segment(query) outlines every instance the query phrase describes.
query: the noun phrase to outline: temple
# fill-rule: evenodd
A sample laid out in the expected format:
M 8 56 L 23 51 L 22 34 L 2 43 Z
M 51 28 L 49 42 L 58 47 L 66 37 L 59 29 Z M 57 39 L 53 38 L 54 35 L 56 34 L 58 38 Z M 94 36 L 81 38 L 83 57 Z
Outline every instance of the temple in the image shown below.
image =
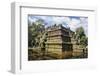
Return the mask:
M 77 56 L 82 56 L 83 52 L 83 49 L 79 47 L 80 46 L 76 44 L 76 40 L 74 39 L 74 35 L 75 33 L 74 32 L 69 29 L 71 28 L 67 28 L 61 25 L 57 25 L 59 26 L 56 25 L 54 26 L 53 26 L 47 30 L 48 35 L 47 38 L 47 42 L 45 43 L 46 45 L 45 44 L 46 48 L 45 46 L 46 50 L 46 54 L 48 54 L 50 56 L 54 57 L 58 59 L 71 58 Z

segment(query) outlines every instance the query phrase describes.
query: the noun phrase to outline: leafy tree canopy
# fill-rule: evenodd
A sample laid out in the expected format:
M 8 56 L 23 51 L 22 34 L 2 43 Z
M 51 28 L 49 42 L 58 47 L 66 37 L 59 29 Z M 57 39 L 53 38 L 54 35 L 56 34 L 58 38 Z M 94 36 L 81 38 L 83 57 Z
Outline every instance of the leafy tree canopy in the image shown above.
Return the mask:
M 77 44 L 78 42 L 81 46 L 82 44 L 82 47 L 86 47 L 88 44 L 88 39 L 85 34 L 83 27 L 78 27 L 80 28 L 77 28 L 75 32 L 76 34 L 75 33 L 75 37 L 77 41 Z

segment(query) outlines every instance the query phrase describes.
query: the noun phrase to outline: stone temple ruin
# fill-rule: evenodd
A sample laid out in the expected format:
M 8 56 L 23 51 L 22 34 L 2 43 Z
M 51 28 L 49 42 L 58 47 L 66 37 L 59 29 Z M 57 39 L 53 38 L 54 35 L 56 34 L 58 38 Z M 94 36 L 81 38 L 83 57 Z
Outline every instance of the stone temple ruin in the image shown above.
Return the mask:
M 45 33 L 47 33 L 43 35 L 46 35 L 46 42 L 45 40 L 44 45 L 43 49 L 40 45 L 40 47 L 30 48 L 28 48 L 28 59 L 31 60 L 44 60 L 59 59 L 64 59 L 79 58 L 87 58 L 88 52 L 87 54 L 88 50 L 84 50 L 82 47 L 81 48 L 79 44 L 77 44 L 77 40 L 75 38 L 75 32 L 71 31 L 70 28 L 67 28 L 61 25 L 55 25 L 50 27 L 49 27 L 45 29 Z
M 74 39 L 74 35 L 75 33 L 74 32 L 69 29 L 71 28 L 65 28 L 64 26 L 60 25 L 58 26 L 53 26 L 47 30 L 48 35 L 47 38 L 47 42 L 45 44 L 46 48 L 45 46 L 46 50 L 46 54 L 48 54 L 50 56 L 54 57 L 58 59 L 70 58 L 79 56 L 83 56 L 83 49 L 79 47 L 80 46 L 76 44 L 76 40 Z

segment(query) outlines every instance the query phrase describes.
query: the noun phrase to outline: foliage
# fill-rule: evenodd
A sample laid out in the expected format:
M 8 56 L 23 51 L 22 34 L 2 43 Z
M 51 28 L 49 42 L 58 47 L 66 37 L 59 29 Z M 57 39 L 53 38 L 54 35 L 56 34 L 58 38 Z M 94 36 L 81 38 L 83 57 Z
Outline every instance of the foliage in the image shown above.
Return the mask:
M 75 37 L 77 41 L 77 45 L 78 44 L 82 45 L 82 47 L 86 47 L 88 44 L 88 39 L 85 34 L 83 27 L 80 27 L 76 29 L 76 32 Z
M 44 24 L 43 20 L 40 19 L 38 20 L 37 21 L 32 23 L 33 24 L 29 23 L 28 28 L 28 46 L 31 47 L 38 47 L 40 45 L 40 41 L 45 30 L 44 25 Z

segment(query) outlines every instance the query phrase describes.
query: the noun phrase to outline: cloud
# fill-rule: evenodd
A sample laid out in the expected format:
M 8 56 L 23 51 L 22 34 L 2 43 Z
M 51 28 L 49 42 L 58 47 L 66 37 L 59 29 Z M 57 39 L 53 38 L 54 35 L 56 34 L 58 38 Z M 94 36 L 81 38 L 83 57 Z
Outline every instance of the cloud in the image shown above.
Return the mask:
M 70 22 L 70 18 L 68 17 L 53 17 L 53 21 L 57 24 L 68 24 Z
M 71 30 L 74 31 L 79 27 L 83 27 L 86 35 L 88 35 L 88 18 L 86 17 L 82 17 L 76 16 L 78 17 L 70 16 L 65 16 L 67 17 L 63 16 L 65 17 L 59 16 L 35 16 L 31 15 L 30 17 L 29 15 L 29 20 L 30 22 L 34 22 L 39 19 L 45 20 L 44 21 L 46 26 L 50 26 L 56 24 L 61 24 L 66 27 L 70 27 Z
M 86 35 L 88 36 L 88 18 L 86 17 L 82 17 L 81 19 L 80 17 L 81 24 L 84 29 Z
M 32 23 L 37 21 L 39 19 L 35 18 L 32 18 L 34 17 L 30 16 L 29 15 L 28 20 L 32 25 Z
M 80 27 L 79 23 L 80 25 L 80 20 L 78 19 L 72 18 L 69 23 L 68 25 L 71 29 L 71 30 L 75 31 L 76 29 L 76 28 Z

